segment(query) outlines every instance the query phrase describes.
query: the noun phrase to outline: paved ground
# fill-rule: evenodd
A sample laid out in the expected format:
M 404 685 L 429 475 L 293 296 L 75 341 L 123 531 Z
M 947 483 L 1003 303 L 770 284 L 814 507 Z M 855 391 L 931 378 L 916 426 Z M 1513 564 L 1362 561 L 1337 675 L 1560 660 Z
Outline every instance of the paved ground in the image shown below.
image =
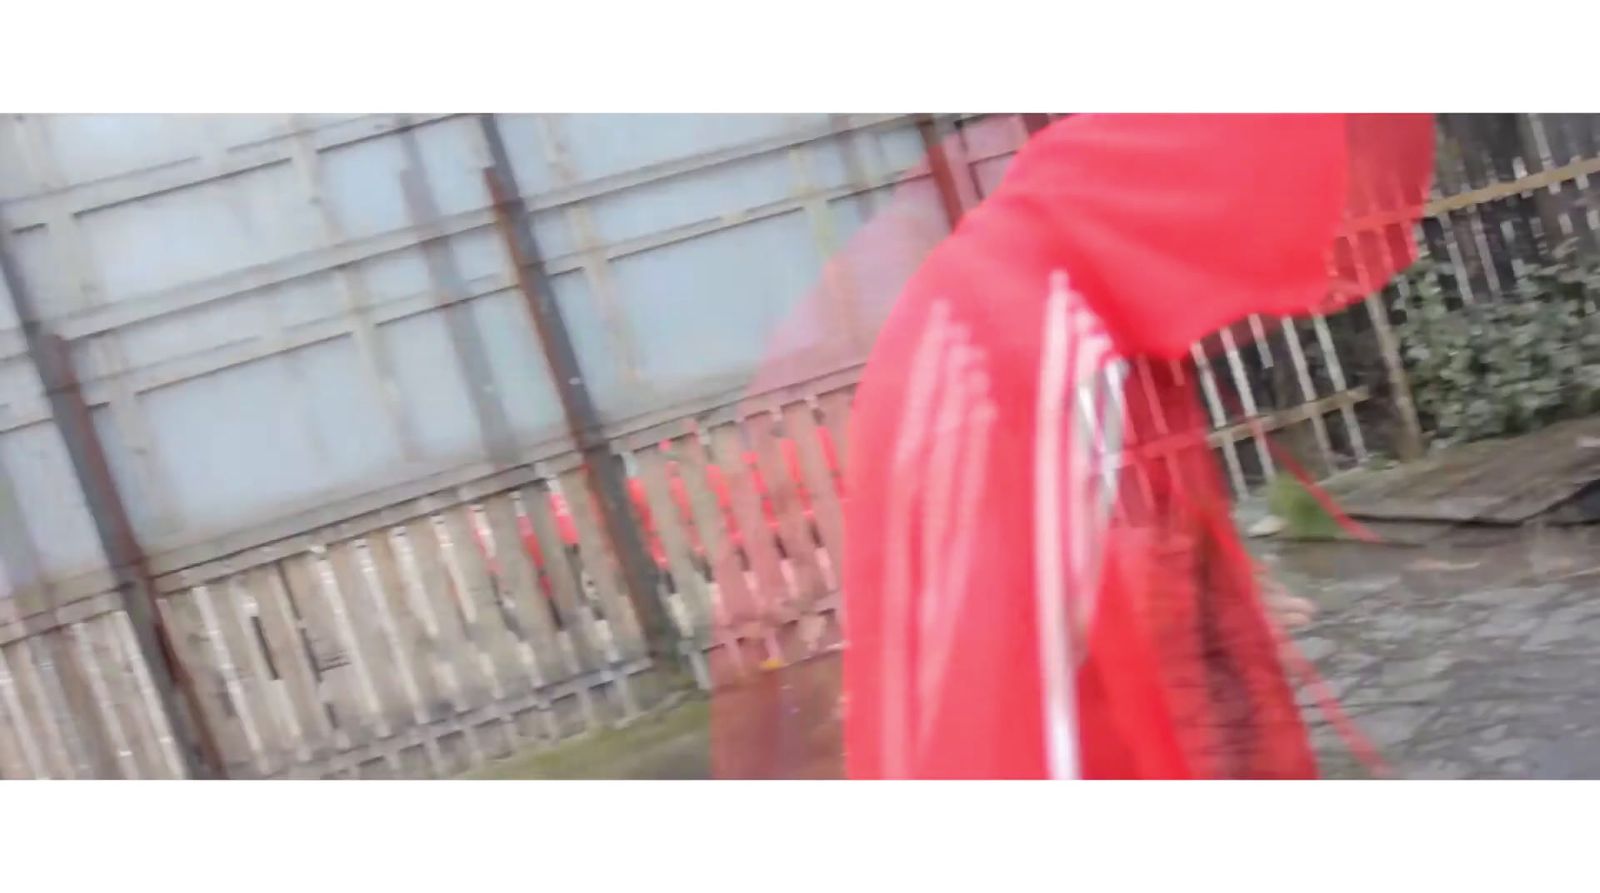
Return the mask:
M 1317 620 L 1296 636 L 1302 651 L 1317 664 L 1347 712 L 1402 778 L 1600 778 L 1600 529 L 1461 530 L 1419 547 L 1256 541 L 1257 550 L 1282 584 L 1319 605 Z M 633 728 L 494 767 L 482 774 L 504 778 L 708 778 L 712 725 L 743 759 L 724 766 L 722 774 L 750 778 L 828 778 L 839 774 L 838 727 L 832 704 L 838 681 L 838 658 L 826 657 L 785 670 L 710 706 L 698 700 Z M 1306 708 L 1326 777 L 1359 778 L 1368 775 L 1313 706 Z
M 1319 605 L 1320 616 L 1296 637 L 1305 654 L 1316 662 L 1346 710 L 1402 778 L 1600 778 L 1600 549 L 1595 530 L 1571 529 L 1460 530 L 1420 548 L 1283 542 L 1262 549 L 1278 580 Z M 1313 707 L 1308 710 L 1327 777 L 1362 777 L 1366 775 Z

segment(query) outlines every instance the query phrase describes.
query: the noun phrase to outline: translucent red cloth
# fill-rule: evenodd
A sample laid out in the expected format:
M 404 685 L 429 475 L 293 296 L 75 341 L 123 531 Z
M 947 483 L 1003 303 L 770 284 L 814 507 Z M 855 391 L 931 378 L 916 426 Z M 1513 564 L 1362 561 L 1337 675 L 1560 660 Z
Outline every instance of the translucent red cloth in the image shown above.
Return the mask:
M 848 442 L 844 597 L 845 764 L 850 778 L 1041 778 L 1064 774 L 1095 778 L 1309 777 L 1317 770 L 1249 560 L 1235 530 L 1185 360 L 1200 338 L 1253 315 L 1286 316 L 1326 311 L 1367 295 L 1415 259 L 1414 222 L 1426 197 L 1434 159 L 1430 116 L 1306 115 L 1080 115 L 1057 122 L 1032 138 L 1016 157 L 1000 186 L 927 256 L 893 304 L 856 393 Z M 1067 601 L 1071 760 L 1059 759 L 1060 682 L 1047 629 L 1053 598 Z M 1054 404 L 1052 361 L 1066 343 L 1067 385 L 1088 387 L 1087 429 L 1076 405 Z M 906 223 L 891 222 L 858 235 L 853 252 L 903 243 Z M 1049 549 L 1068 551 L 1067 584 L 1056 590 Z M 1074 491 L 1086 469 L 1109 482 Z M 1110 500 L 1103 520 L 1092 511 L 1098 493 Z

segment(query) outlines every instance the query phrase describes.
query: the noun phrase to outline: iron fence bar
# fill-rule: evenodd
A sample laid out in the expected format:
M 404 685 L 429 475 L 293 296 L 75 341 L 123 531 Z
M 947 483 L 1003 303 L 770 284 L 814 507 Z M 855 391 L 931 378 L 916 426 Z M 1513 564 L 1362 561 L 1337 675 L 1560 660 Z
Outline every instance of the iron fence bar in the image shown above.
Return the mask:
M 934 115 L 929 114 L 918 115 L 917 126 L 948 225 L 953 232 L 964 212 L 952 165 L 939 134 Z
M 172 646 L 170 634 L 155 603 L 156 588 L 95 427 L 72 360 L 70 343 L 50 331 L 40 316 L 9 245 L 9 228 L 0 224 L 0 271 L 25 341 L 28 356 L 42 383 L 54 424 L 62 436 L 75 477 L 90 512 L 120 600 L 130 620 L 140 653 L 150 673 L 160 708 L 177 741 L 185 775 L 192 778 L 223 777 L 225 770 L 219 747 L 200 710 L 197 691 Z
M 553 293 L 528 211 L 494 115 L 482 113 L 479 118 L 491 161 L 484 175 L 495 208 L 497 225 L 512 259 L 516 280 L 534 324 L 572 438 L 583 459 L 585 477 L 597 505 L 606 537 L 621 567 L 628 596 L 653 664 L 665 671 L 678 671 L 683 658 L 679 633 L 657 591 L 657 577 L 630 505 L 622 466 L 609 447 L 558 304 Z

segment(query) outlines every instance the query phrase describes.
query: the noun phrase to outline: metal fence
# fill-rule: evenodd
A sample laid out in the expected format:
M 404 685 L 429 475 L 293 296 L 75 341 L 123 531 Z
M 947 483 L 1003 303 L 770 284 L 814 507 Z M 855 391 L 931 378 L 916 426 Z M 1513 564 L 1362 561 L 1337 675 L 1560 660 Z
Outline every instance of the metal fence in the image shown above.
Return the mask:
M 221 730 L 245 714 L 240 680 L 294 664 L 234 639 L 232 617 L 265 635 L 272 599 L 225 587 L 166 597 L 175 577 L 309 536 L 347 538 L 352 519 L 490 486 L 561 485 L 541 463 L 572 464 L 630 431 L 726 404 L 752 378 L 776 328 L 832 255 L 894 190 L 900 205 L 938 222 L 941 197 L 924 165 L 924 130 L 912 116 L 11 116 L 0 125 L 0 197 L 7 273 L 0 329 L 0 553 L 8 586 L 0 605 L 0 691 L 9 739 L 4 774 L 141 774 L 155 768 L 128 763 L 126 741 L 184 737 L 156 718 L 185 712 L 227 772 L 242 771 Z M 791 345 L 798 380 L 858 364 L 899 285 L 866 269 L 828 326 Z M 936 127 L 966 122 L 949 155 L 972 172 L 963 195 L 992 180 L 1024 136 L 1015 118 L 941 117 Z M 574 357 L 570 376 L 553 377 L 537 311 L 514 255 L 536 245 L 541 291 L 559 310 Z M 372 630 L 346 617 L 309 646 L 365 657 L 358 640 Z M 590 552 L 618 541 L 615 506 L 601 498 L 593 530 L 577 524 Z M 95 647 L 150 666 L 152 679 L 98 672 Z M 576 425 L 564 406 L 578 379 L 593 416 Z M 159 710 L 168 664 L 188 703 Z M 623 466 L 589 461 L 595 478 L 617 480 Z M 521 646 L 538 632 L 526 617 L 512 623 Z M 614 588 L 640 589 L 625 560 Z M 605 574 L 590 566 L 582 579 L 603 595 Z M 557 554 L 581 536 L 567 532 L 546 545 Z M 293 612 L 294 628 L 308 637 L 312 620 Z M 382 549 L 361 541 L 362 568 Z M 500 560 L 514 593 L 516 561 Z M 264 719 L 243 740 L 260 742 Z
M 515 748 L 630 718 L 658 695 L 629 561 L 640 558 L 701 683 L 831 646 L 850 383 L 908 268 L 847 255 L 852 234 L 890 213 L 926 222 L 911 258 L 994 185 L 1036 116 L 494 116 L 506 162 L 499 174 L 480 120 L 469 116 L 324 118 L 101 116 L 9 119 L 0 138 L 0 205 L 20 287 L 32 293 L 38 321 L 0 319 L 0 554 L 9 588 L 0 602 L 0 777 L 165 777 L 201 769 L 234 777 L 445 775 Z M 1195 357 L 1228 478 L 1243 492 L 1275 474 L 1263 437 L 1280 430 L 1324 471 L 1362 462 L 1373 449 L 1413 450 L 1418 434 L 1381 299 L 1331 318 L 1251 327 L 1249 345 L 1222 334 Z M 1424 230 L 1430 252 L 1460 265 L 1462 290 L 1501 291 L 1557 233 L 1592 239 L 1600 224 L 1583 200 L 1600 165 L 1593 116 L 1445 116 L 1438 182 Z M 569 426 L 505 237 L 506 227 L 529 227 L 597 417 L 587 430 Z M 89 434 L 104 447 L 105 482 L 128 508 L 124 544 L 101 514 L 74 443 Z M 639 555 L 620 554 L 606 498 L 590 477 L 608 475 L 627 487 Z M 823 288 L 828 325 L 792 325 L 798 301 Z M 169 654 L 157 657 L 136 605 L 151 600 Z M 59 337 L 70 379 L 49 364 L 49 343 Z M 778 363 L 749 385 L 788 324 Z M 187 697 L 163 704 L 166 672 Z M 491 195 L 509 180 L 520 209 Z

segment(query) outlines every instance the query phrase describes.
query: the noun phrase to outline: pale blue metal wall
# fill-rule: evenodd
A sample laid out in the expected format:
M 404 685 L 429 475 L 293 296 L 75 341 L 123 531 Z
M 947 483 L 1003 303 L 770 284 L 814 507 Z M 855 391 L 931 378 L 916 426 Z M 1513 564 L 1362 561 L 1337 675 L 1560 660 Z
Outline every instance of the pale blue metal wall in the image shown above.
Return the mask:
M 147 549 L 158 556 L 360 496 L 403 491 L 539 457 L 565 430 L 545 366 L 495 228 L 482 172 L 488 163 L 479 123 L 473 116 L 10 116 L 0 126 L 0 210 L 36 301 L 57 332 L 70 339 L 120 486 Z M 605 422 L 621 426 L 645 413 L 709 400 L 748 383 L 777 328 L 817 284 L 824 264 L 885 201 L 898 178 L 921 160 L 924 150 L 912 120 L 903 116 L 747 115 L 511 115 L 498 120 L 588 382 Z M 36 572 L 58 580 L 91 571 L 101 562 L 94 534 L 6 302 L 0 302 L 0 462 L 20 505 Z M 817 330 L 830 361 L 858 358 L 899 283 L 866 275 L 860 287 L 858 331 Z M 979 182 L 991 187 L 1022 133 L 1014 118 L 991 118 L 972 128 L 964 144 Z M 906 186 L 931 216 L 940 213 L 930 181 Z M 463 350 L 481 354 L 481 370 L 463 360 Z

